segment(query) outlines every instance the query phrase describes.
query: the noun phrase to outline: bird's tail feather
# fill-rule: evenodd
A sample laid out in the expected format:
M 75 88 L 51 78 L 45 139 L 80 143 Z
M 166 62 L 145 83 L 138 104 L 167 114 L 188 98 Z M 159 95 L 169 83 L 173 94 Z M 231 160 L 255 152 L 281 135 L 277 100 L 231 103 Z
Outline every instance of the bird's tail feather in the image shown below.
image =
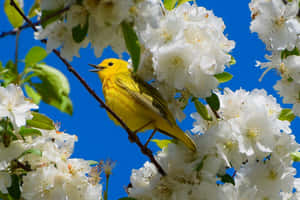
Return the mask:
M 160 130 L 158 131 L 165 134 L 169 136 L 179 140 L 185 144 L 188 148 L 194 152 L 196 151 L 196 146 L 193 140 L 177 126 L 174 127 L 173 126 L 171 131 L 170 129 L 167 131 L 161 129 L 157 129 Z

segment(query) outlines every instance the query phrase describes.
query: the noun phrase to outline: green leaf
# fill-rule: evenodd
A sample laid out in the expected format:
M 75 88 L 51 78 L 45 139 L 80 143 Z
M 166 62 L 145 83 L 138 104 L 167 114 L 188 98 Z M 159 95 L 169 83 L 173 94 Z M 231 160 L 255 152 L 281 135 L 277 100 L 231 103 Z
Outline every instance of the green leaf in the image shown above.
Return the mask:
M 289 82 L 293 82 L 294 81 L 292 77 L 288 77 L 287 81 Z
M 171 140 L 166 140 L 168 139 L 164 140 L 163 140 L 154 139 L 150 141 L 157 143 L 155 144 L 161 149 L 165 148 L 166 147 L 171 143 L 173 143 L 173 141 Z
M 18 200 L 19 200 L 21 196 L 20 183 L 20 179 L 16 174 L 12 174 L 14 175 L 11 175 L 11 186 L 8 188 L 7 189 L 9 194 L 13 199 Z
M 36 128 L 48 130 L 54 130 L 55 128 L 54 122 L 49 118 L 42 114 L 36 112 L 32 112 L 30 113 L 34 116 L 33 117 L 31 120 L 27 120 L 26 124 L 29 126 Z
M 2 83 L 3 81 L 3 86 L 6 86 L 11 83 L 17 83 L 18 77 L 18 73 L 16 69 L 15 65 L 12 60 L 9 60 L 6 64 L 5 68 L 2 68 L 0 74 L 0 79 Z
M 25 151 L 19 156 L 18 156 L 17 160 L 18 159 L 26 155 L 31 154 L 37 155 L 41 157 L 42 156 L 42 152 L 38 149 L 31 148 L 33 149 L 29 149 Z
M 217 175 L 222 179 L 220 180 L 224 183 L 230 183 L 234 185 L 235 185 L 235 182 L 233 177 L 228 174 L 223 174 L 225 175 Z
M 79 24 L 76 26 L 72 28 L 72 34 L 73 40 L 77 43 L 78 43 L 82 42 L 85 38 L 87 34 L 89 25 L 88 20 L 88 16 L 85 24 L 82 28 L 80 24 Z
M 35 17 L 40 11 L 40 0 L 35 0 L 35 1 L 31 8 L 30 7 L 29 15 L 28 13 L 29 18 Z
M 14 132 L 13 124 L 11 122 L 8 118 L 3 118 L 0 122 L 1 130 L 0 134 L 1 140 L 5 147 L 9 147 L 10 143 L 14 140 L 17 140 L 17 138 Z
M 43 83 L 36 83 L 32 84 L 42 98 L 42 100 L 46 103 L 55 107 L 61 111 L 70 114 L 68 115 L 72 115 L 73 110 L 72 103 L 68 96 L 63 93 L 60 93 L 56 92 L 57 87 L 56 89 L 55 85 L 51 84 L 47 79 L 43 79 L 42 82 Z
M 8 19 L 14 28 L 20 27 L 23 23 L 23 18 L 14 7 L 10 5 L 10 0 L 5 0 L 4 6 L 4 10 L 8 18 Z M 17 1 L 15 1 L 15 2 L 20 9 L 22 10 L 22 9 L 19 5 Z
M 206 106 L 201 103 L 197 98 L 193 97 L 192 100 L 193 103 L 194 101 L 194 104 L 198 113 L 203 119 L 208 121 L 212 121 L 212 116 L 210 116 L 206 107 Z
M 11 195 L 7 194 L 3 194 L 0 190 L 0 199 L 5 200 L 14 200 L 13 196 L 12 198 Z
M 291 109 L 282 109 L 281 113 L 279 115 L 278 119 L 282 121 L 287 121 L 292 122 L 295 118 L 296 117 Z
M 10 60 L 6 63 L 5 68 L 7 69 L 11 71 L 12 71 L 12 72 L 17 74 L 17 70 L 13 61 L 11 60 Z
M 125 21 L 123 21 L 122 24 L 122 28 L 123 34 L 127 49 L 130 54 L 133 64 L 133 70 L 135 73 L 138 69 L 140 60 L 140 56 L 141 50 L 139 41 L 137 36 L 132 26 L 133 25 L 131 25 Z
M 214 75 L 215 77 L 219 82 L 220 83 L 224 83 L 230 81 L 233 77 L 233 75 L 227 72 L 225 72 L 218 74 Z
M 289 56 L 294 55 L 299 56 L 300 54 L 300 53 L 297 47 L 296 46 L 293 50 L 289 51 L 286 49 L 285 50 L 281 52 L 281 59 L 285 59 Z
M 20 128 L 19 133 L 20 135 L 24 137 L 29 136 L 41 136 L 42 134 L 39 130 L 31 128 L 27 128 L 23 126 L 23 127 Z
M 5 147 L 9 147 L 9 146 L 12 141 L 12 137 L 13 133 L 12 132 L 8 130 L 4 130 L 4 132 L 3 130 L 1 134 L 2 136 L 2 141 Z
M 235 58 L 231 55 L 231 59 L 228 65 L 230 66 L 236 64 L 236 62 Z
M 53 67 L 49 66 L 45 64 L 37 64 L 32 67 L 32 71 L 37 74 L 37 75 L 42 81 L 45 77 L 52 85 L 54 85 L 58 92 L 67 95 L 70 93 L 70 88 L 68 80 L 63 73 Z
M 27 96 L 31 98 L 35 104 L 39 104 L 41 99 L 41 96 L 30 86 L 26 84 L 25 87 L 25 89 Z
M 130 197 L 125 197 L 118 199 L 119 200 L 137 200 L 137 199 Z
M 64 7 L 59 7 L 59 8 L 52 10 L 42 10 L 41 22 L 42 22 L 41 24 L 44 29 L 47 25 L 48 25 L 58 20 L 58 18 L 59 20 L 61 16 L 60 15 L 56 15 L 48 19 L 47 18 L 52 15 L 56 13 Z
M 83 1 L 84 0 L 76 0 L 76 4 L 81 5 L 82 5 Z
M 180 5 L 189 1 L 193 1 L 191 0 L 178 0 L 178 5 L 176 6 L 180 6 Z
M 291 157 L 294 162 L 300 162 L 300 152 L 293 152 L 292 154 L 291 152 Z
M 70 90 L 69 83 L 67 79 L 64 75 L 63 73 L 52 67 L 44 64 L 35 64 L 31 69 L 37 76 L 42 82 L 43 83 L 34 83 L 30 82 L 30 85 L 34 87 L 34 88 L 41 97 L 44 102 L 57 108 L 63 112 L 65 112 L 71 115 L 73 111 L 72 103 L 69 97 Z
M 41 47 L 37 46 L 33 47 L 29 50 L 29 51 L 25 57 L 25 60 L 26 66 L 30 66 L 35 64 L 43 60 L 47 55 L 47 53 L 45 49 Z
M 167 10 L 171 10 L 175 7 L 177 0 L 164 0 L 164 6 Z
M 209 104 L 210 108 L 214 111 L 218 111 L 220 107 L 220 102 L 218 96 L 214 93 L 213 92 L 211 96 L 206 98 L 206 102 Z
M 98 162 L 93 160 L 89 160 L 88 163 L 90 165 L 98 165 L 100 163 Z

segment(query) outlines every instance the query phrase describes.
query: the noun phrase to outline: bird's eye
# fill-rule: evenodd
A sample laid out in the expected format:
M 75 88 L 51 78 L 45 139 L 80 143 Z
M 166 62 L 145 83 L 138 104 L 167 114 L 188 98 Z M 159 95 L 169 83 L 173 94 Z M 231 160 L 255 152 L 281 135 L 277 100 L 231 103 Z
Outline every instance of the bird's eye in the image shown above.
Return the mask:
M 109 62 L 108 65 L 109 66 L 113 66 L 115 64 L 113 62 Z

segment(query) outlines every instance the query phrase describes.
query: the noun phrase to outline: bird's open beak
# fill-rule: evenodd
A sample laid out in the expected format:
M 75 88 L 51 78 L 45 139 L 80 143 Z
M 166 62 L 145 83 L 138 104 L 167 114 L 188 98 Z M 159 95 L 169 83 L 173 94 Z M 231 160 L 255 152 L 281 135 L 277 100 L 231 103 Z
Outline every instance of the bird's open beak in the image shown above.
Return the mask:
M 92 64 L 87 64 L 90 65 L 92 67 L 96 68 L 94 69 L 88 70 L 91 72 L 98 72 L 106 68 L 107 67 Z

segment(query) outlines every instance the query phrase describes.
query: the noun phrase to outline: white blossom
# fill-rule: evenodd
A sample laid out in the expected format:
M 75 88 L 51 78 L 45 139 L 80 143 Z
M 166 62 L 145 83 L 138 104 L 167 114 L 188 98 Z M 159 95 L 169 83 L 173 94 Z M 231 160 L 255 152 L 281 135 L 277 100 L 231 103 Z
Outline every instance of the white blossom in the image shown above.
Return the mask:
M 32 118 L 32 116 L 30 112 L 31 109 L 36 109 L 39 107 L 38 106 L 30 102 L 30 100 L 24 98 L 23 93 L 20 87 L 11 84 L 6 87 L 7 88 L 0 87 L 0 117 L 8 117 L 14 125 L 16 127 L 20 127 L 26 124 L 26 120 Z
M 281 199 L 280 192 L 292 192 L 293 188 L 294 175 L 296 174 L 296 169 L 291 166 L 287 166 L 282 163 L 274 157 L 271 156 L 270 159 L 256 161 L 248 163 L 238 172 L 236 182 L 237 180 L 237 184 L 242 185 L 242 184 L 247 185 L 250 187 L 255 187 L 257 190 L 256 199 Z
M 55 21 L 47 26 L 46 29 L 41 29 L 43 28 L 39 27 L 39 32 L 35 32 L 35 38 L 38 39 L 42 39 L 47 38 L 47 51 L 50 52 L 54 49 L 58 48 L 58 47 L 62 46 L 61 51 L 62 56 L 68 59 L 68 60 L 72 60 L 73 56 L 75 56 L 79 57 L 79 53 L 78 52 L 81 47 L 86 47 L 87 43 L 87 39 L 79 43 L 77 43 L 73 40 L 72 33 L 72 27 L 68 27 L 65 23 L 59 21 Z
M 211 122 L 205 123 L 198 113 L 191 114 L 195 120 L 192 131 L 197 134 L 192 136 L 197 148 L 197 152 L 193 153 L 180 143 L 172 143 L 157 153 L 156 158 L 167 174 L 164 178 L 159 174 L 153 164 L 147 163 L 138 170 L 133 170 L 131 178 L 132 187 L 128 189 L 130 197 L 144 200 L 185 199 L 189 200 L 200 199 L 233 200 L 280 199 L 292 193 L 296 170 L 292 165 L 290 154 L 299 150 L 300 146 L 296 143 L 295 138 L 291 133 L 289 121 L 279 121 L 278 117 L 281 110 L 274 97 L 267 95 L 264 90 L 254 90 L 250 92 L 241 89 L 234 92 L 225 87 L 224 93 L 217 92 L 220 101 L 219 118 L 213 117 Z M 227 175 L 227 181 L 222 183 L 223 175 Z M 234 185 L 229 180 L 228 176 L 232 178 Z M 230 167 L 233 174 L 227 171 Z
M 274 87 L 283 98 L 283 102 L 286 103 L 293 104 L 293 110 L 296 115 L 300 116 L 299 92 L 300 90 L 300 65 L 299 46 L 300 23 L 298 19 L 299 11 L 299 0 L 284 1 L 282 0 L 272 0 L 268 1 L 262 0 L 252 0 L 249 5 L 252 13 L 252 20 L 250 28 L 252 32 L 257 32 L 259 36 L 263 41 L 271 52 L 271 55 L 266 55 L 267 62 L 257 62 L 257 66 L 261 66 L 261 68 L 267 68 L 260 78 L 260 81 L 266 73 L 272 69 L 277 69 L 282 78 Z
M 162 15 L 163 15 L 162 11 L 161 2 L 160 0 L 145 0 L 141 1 L 130 9 L 130 13 L 134 18 L 136 29 L 140 31 L 140 30 L 144 30 L 149 26 L 156 28 L 159 26 L 159 20 Z
M 282 50 L 287 49 L 291 50 L 295 47 L 297 36 L 300 32 L 300 24 L 296 17 L 299 8 L 299 4 L 297 0 L 288 1 L 276 0 L 264 1 L 266 0 L 253 0 L 249 5 L 252 12 L 252 20 L 250 28 L 252 32 L 257 32 L 260 38 L 266 43 L 267 47 L 271 50 Z
M 7 188 L 9 188 L 10 187 L 12 182 L 11 178 L 9 174 L 5 172 L 0 172 L 0 192 L 4 194 L 7 194 L 8 192 Z
M 93 169 L 89 166 L 88 162 L 81 159 L 69 159 L 73 150 L 74 144 L 78 137 L 64 133 L 52 131 L 43 131 L 43 136 L 36 137 L 34 140 L 28 142 L 31 148 L 38 149 L 43 152 L 42 157 L 29 154 L 29 155 L 24 156 L 23 160 L 28 162 L 34 170 L 23 177 L 23 181 L 22 190 L 23 188 L 22 196 L 26 199 L 76 199 L 81 200 L 85 199 L 92 200 L 100 199 L 102 192 L 102 185 L 98 184 L 98 182 L 90 182 L 89 180 L 88 173 Z
M 11 161 L 21 155 L 24 151 L 28 149 L 27 145 L 20 141 L 12 141 L 8 147 L 7 147 L 2 143 L 0 143 L 0 170 L 5 170 L 8 166 Z
M 39 31 L 35 34 L 35 38 L 40 40 L 47 38 L 47 50 L 50 51 L 56 48 L 62 47 L 61 52 L 63 57 L 67 58 L 68 60 L 72 60 L 73 56 L 79 57 L 78 49 L 86 47 L 89 42 L 94 49 L 95 54 L 98 58 L 102 54 L 102 50 L 108 46 L 111 46 L 116 52 L 120 54 L 126 50 L 125 44 L 121 27 L 121 23 L 125 20 L 132 20 L 131 17 L 130 10 L 134 5 L 134 0 L 124 0 L 120 1 L 116 0 L 107 0 L 103 1 L 91 0 L 84 0 L 81 5 L 77 4 L 75 0 L 55 1 L 50 2 L 43 0 L 41 3 L 42 10 L 48 10 L 52 11 L 61 9 L 65 7 L 70 6 L 69 10 L 63 13 L 61 18 L 49 24 L 39 27 Z M 77 40 L 74 36 L 80 34 L 77 32 L 73 29 L 78 27 L 81 34 L 86 33 L 83 37 Z
M 300 85 L 293 81 L 293 82 L 286 80 L 279 80 L 274 87 L 274 89 L 276 89 L 280 95 L 281 96 L 283 96 L 283 102 L 286 103 L 292 103 L 293 105 L 293 110 L 296 115 L 300 116 L 300 101 L 299 99 Z
M 218 18 L 211 12 L 202 7 L 191 6 L 190 4 L 186 3 L 170 11 L 166 11 L 165 15 L 161 15 L 158 26 L 148 26 L 140 32 L 139 37 L 145 47 L 150 50 L 153 56 L 153 72 L 159 83 L 166 84 L 170 87 L 180 90 L 186 89 L 195 96 L 202 97 L 210 96 L 210 91 L 218 86 L 218 82 L 214 75 L 223 72 L 226 66 L 230 61 L 232 57 L 228 54 L 234 47 L 234 42 L 227 39 L 223 33 L 225 26 L 222 20 Z
M 20 184 L 21 198 L 31 200 L 73 199 L 84 200 L 97 200 L 101 199 L 102 193 L 102 186 L 99 182 L 100 178 L 98 173 L 98 178 L 94 177 L 95 181 L 91 181 L 88 175 L 92 170 L 87 160 L 69 158 L 73 152 L 74 144 L 77 140 L 77 136 L 68 134 L 57 130 L 45 130 L 39 129 L 35 131 L 41 131 L 41 135 L 29 136 L 21 135 L 21 129 L 19 128 L 25 124 L 29 131 L 31 127 L 25 123 L 27 119 L 31 119 L 30 109 L 38 107 L 25 98 L 21 89 L 17 86 L 10 84 L 6 88 L 0 87 L 0 109 L 1 117 L 7 117 L 10 119 L 2 119 L 2 123 L 7 120 L 7 127 L 1 123 L 0 162 L 0 189 L 1 193 L 6 194 L 10 186 L 16 187 L 16 182 L 11 179 L 11 175 L 17 175 L 20 180 Z M 9 138 L 5 141 L 5 129 L 10 132 Z M 9 126 L 10 122 L 16 126 L 13 127 Z M 19 176 L 21 172 L 22 176 Z

